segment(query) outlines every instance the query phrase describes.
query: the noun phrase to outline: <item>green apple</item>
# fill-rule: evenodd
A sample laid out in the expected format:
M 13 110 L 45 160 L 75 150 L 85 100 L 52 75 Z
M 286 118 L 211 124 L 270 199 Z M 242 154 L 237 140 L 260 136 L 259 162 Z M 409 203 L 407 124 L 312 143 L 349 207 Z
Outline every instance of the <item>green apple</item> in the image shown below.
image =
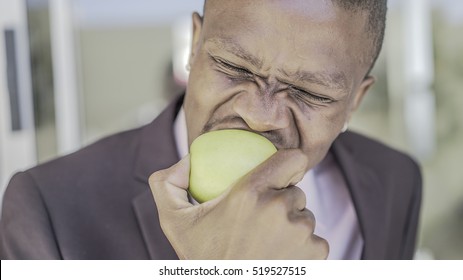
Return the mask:
M 274 145 L 266 138 L 258 134 L 243 130 L 233 129 L 226 129 L 209 132 L 201 135 L 194 140 L 190 148 L 190 164 L 191 162 L 189 192 L 195 200 L 201 203 L 212 199 L 218 196 L 239 179 L 264 161 L 277 151 Z

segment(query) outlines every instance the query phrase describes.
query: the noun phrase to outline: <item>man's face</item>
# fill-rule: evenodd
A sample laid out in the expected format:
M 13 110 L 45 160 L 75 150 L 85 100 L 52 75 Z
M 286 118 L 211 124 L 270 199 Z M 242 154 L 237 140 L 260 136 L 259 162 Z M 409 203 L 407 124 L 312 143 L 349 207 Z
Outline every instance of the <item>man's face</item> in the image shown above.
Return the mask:
M 265 136 L 279 149 L 290 148 L 300 148 L 309 156 L 311 168 L 321 161 L 374 79 L 363 79 L 370 65 L 364 59 L 371 45 L 365 29 L 365 15 L 358 13 L 353 14 L 335 6 L 330 1 L 284 0 L 239 0 L 229 1 L 209 0 L 204 22 L 198 15 L 194 15 L 194 30 L 189 81 L 184 105 L 187 121 L 189 144 L 202 133 L 213 130 L 232 128 L 249 130 Z

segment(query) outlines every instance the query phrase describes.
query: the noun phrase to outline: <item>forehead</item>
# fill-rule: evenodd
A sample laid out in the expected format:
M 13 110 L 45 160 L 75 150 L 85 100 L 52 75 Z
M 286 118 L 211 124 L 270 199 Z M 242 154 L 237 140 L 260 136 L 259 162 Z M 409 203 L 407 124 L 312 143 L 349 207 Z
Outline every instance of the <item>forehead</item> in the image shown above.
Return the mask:
M 320 72 L 342 72 L 350 75 L 353 80 L 362 73 L 363 68 L 369 68 L 362 60 L 366 39 L 365 18 L 361 13 L 355 14 L 333 5 L 331 1 L 309 0 L 257 0 L 249 1 L 237 0 L 231 1 L 209 0 L 207 5 L 203 30 L 204 42 L 218 42 L 222 39 L 233 41 L 238 45 L 261 61 L 263 70 L 278 67 L 288 72 L 293 72 L 301 69 Z

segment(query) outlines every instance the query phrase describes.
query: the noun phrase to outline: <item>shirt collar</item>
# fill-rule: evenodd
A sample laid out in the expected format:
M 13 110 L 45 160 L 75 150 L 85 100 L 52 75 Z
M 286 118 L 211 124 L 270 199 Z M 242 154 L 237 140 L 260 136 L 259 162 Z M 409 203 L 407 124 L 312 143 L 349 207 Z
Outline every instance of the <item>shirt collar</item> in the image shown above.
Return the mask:
M 174 134 L 175 142 L 179 157 L 183 158 L 188 155 L 189 151 L 188 144 L 188 134 L 186 122 L 185 112 L 183 106 L 182 106 L 174 122 Z

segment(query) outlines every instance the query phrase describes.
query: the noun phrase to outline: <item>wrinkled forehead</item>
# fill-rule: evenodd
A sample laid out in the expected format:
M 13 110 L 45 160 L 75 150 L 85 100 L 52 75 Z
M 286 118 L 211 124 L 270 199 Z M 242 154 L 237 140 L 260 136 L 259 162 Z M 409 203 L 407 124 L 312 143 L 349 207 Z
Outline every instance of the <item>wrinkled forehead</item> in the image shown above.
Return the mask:
M 295 68 L 286 70 L 291 71 L 297 68 L 310 67 L 317 69 L 306 69 L 330 72 L 337 71 L 349 72 L 353 75 L 352 80 L 358 78 L 362 79 L 369 66 L 365 58 L 365 48 L 371 44 L 364 44 L 368 39 L 365 26 L 367 17 L 360 14 L 354 15 L 350 12 L 336 6 L 331 1 L 311 0 L 255 0 L 251 1 L 237 0 L 232 1 L 216 0 L 208 0 L 206 8 L 203 29 L 205 42 L 217 38 L 224 38 L 228 40 L 235 40 L 237 44 L 261 59 L 267 66 L 274 65 L 284 65 Z
M 205 9 L 205 28 L 225 33 L 235 30 L 244 33 L 248 31 L 261 31 L 276 32 L 281 36 L 285 34 L 291 35 L 295 34 L 302 40 L 308 35 L 316 33 L 322 34 L 324 31 L 328 36 L 343 35 L 337 38 L 339 42 L 351 38 L 355 40 L 352 35 L 368 37 L 366 25 L 367 21 L 367 16 L 364 12 L 358 11 L 350 11 L 342 8 L 334 4 L 329 0 L 235 0 L 231 1 L 227 0 L 208 0 Z M 267 32 L 260 35 L 260 37 L 267 35 Z M 285 39 L 284 35 L 281 39 Z

